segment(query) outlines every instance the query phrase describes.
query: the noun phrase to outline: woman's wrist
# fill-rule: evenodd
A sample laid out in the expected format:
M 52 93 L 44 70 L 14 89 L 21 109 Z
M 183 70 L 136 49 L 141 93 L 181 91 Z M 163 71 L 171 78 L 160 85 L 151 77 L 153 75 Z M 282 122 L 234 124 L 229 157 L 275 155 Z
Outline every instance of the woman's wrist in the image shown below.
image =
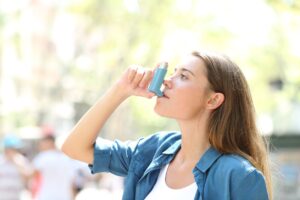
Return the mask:
M 124 87 L 121 83 L 117 82 L 118 83 L 113 84 L 110 90 L 111 90 L 112 93 L 117 97 L 122 100 L 126 100 L 127 98 L 131 96 L 130 91 L 128 91 L 128 89 Z

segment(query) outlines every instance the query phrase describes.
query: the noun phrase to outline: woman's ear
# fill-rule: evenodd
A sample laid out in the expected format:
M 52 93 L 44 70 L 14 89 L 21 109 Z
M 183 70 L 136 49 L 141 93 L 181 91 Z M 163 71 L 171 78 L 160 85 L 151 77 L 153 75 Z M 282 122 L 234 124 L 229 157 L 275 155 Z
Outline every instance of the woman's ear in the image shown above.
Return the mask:
M 209 99 L 208 100 L 207 104 L 208 108 L 212 110 L 216 109 L 220 106 L 221 106 L 225 99 L 225 97 L 223 93 L 214 93 L 212 94 L 211 94 Z

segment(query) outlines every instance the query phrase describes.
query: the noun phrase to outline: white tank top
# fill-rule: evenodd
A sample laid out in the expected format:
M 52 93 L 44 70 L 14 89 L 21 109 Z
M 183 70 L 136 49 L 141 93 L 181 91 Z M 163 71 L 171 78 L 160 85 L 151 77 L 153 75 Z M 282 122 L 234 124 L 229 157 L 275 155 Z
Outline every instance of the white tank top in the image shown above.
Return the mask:
M 152 190 L 147 196 L 144 200 L 158 200 L 163 199 L 182 200 L 193 200 L 195 196 L 197 190 L 197 186 L 195 182 L 183 188 L 177 189 L 173 189 L 169 187 L 166 183 L 166 173 L 169 165 L 166 165 L 166 166 L 162 168 L 158 177 L 158 179 L 155 185 Z

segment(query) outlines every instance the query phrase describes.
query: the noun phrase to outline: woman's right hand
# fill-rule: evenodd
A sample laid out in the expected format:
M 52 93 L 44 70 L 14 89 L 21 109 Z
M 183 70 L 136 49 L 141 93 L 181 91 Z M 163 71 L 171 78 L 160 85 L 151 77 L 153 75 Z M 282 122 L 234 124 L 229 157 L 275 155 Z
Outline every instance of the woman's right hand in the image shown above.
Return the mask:
M 153 70 L 147 69 L 140 66 L 134 65 L 128 68 L 123 74 L 120 78 L 117 83 L 118 87 L 121 88 L 122 92 L 124 92 L 124 95 L 127 97 L 134 95 L 135 96 L 139 96 L 148 98 L 152 98 L 155 94 L 151 92 L 148 91 L 148 87 L 153 77 Z
M 77 123 L 75 127 L 71 131 L 68 137 L 65 141 L 62 147 L 62 151 L 69 156 L 74 159 L 80 160 L 89 164 L 93 163 L 94 157 L 93 150 L 94 152 L 94 144 L 97 137 L 101 131 L 104 125 L 109 117 L 122 102 L 128 97 L 132 95 L 144 97 L 149 98 L 153 97 L 155 94 L 148 91 L 148 86 L 153 76 L 153 71 L 151 70 L 136 66 L 132 66 L 125 71 L 117 82 L 105 93 L 98 100 L 85 114 Z

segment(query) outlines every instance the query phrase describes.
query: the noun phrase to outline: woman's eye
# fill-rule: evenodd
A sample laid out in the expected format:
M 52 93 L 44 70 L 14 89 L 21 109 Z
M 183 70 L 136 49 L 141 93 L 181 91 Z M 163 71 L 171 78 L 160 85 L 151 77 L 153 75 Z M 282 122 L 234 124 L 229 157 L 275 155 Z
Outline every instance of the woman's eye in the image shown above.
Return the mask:
M 183 80 L 187 80 L 188 78 L 186 75 L 182 74 L 180 74 L 180 78 Z

